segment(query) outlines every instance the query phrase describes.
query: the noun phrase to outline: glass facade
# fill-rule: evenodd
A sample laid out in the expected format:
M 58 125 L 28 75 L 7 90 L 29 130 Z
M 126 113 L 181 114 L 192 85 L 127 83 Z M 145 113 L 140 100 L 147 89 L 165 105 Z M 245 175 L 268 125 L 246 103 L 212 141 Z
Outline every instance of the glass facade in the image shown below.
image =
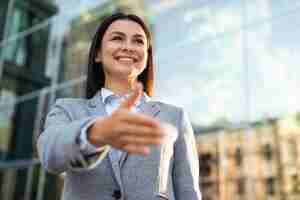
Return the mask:
M 7 200 L 18 199 L 22 196 L 26 199 L 59 199 L 62 179 L 45 173 L 39 166 L 36 156 L 35 142 L 43 124 L 43 120 L 51 104 L 59 97 L 83 97 L 88 53 L 91 39 L 99 22 L 106 16 L 116 11 L 133 12 L 143 17 L 151 29 L 154 41 L 155 71 L 155 83 L 154 98 L 183 107 L 188 112 L 195 131 L 198 147 L 200 166 L 199 171 L 201 176 L 199 185 L 203 194 L 203 200 L 220 199 L 298 199 L 300 195 L 299 175 L 300 135 L 300 96 L 297 90 L 300 83 L 300 61 L 297 56 L 300 51 L 299 37 L 300 33 L 300 2 L 289 0 L 222 0 L 216 1 L 194 0 L 115 0 L 111 1 L 101 0 L 38 1 L 34 0 L 5 0 L 0 3 L 0 175 L 0 199 Z

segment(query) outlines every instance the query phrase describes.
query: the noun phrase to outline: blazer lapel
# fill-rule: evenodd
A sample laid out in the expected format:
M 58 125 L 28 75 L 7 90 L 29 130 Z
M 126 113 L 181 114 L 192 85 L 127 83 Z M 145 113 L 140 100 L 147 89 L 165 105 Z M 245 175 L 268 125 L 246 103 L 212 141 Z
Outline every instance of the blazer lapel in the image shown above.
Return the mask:
M 108 115 L 105 109 L 105 107 L 102 101 L 102 97 L 100 92 L 96 93 L 94 97 L 88 100 L 88 104 L 91 117 L 92 116 L 106 116 Z
M 91 116 L 108 116 L 104 105 L 102 99 L 101 93 L 99 91 L 93 98 L 89 100 L 88 104 Z M 120 169 L 119 162 L 114 156 L 112 152 L 114 151 L 109 151 L 108 154 L 109 160 L 111 164 L 114 174 L 115 177 L 120 187 L 122 187 L 120 172 Z
M 105 107 L 102 101 L 102 97 L 100 91 L 92 98 L 93 99 L 88 100 L 88 104 L 91 117 L 92 116 L 106 116 L 108 115 L 106 111 Z M 111 163 L 114 174 L 115 177 L 122 190 L 122 185 L 120 169 L 124 163 L 129 153 L 125 152 L 124 152 L 119 160 L 116 159 L 112 152 L 114 151 L 109 151 L 108 156 Z M 160 108 L 158 104 L 152 101 L 147 101 L 140 106 L 140 112 L 149 116 L 154 117 L 160 112 Z
M 160 111 L 160 106 L 156 103 L 152 101 L 148 101 L 146 102 L 140 106 L 140 113 L 142 113 L 152 117 L 156 117 L 157 115 Z M 128 153 L 126 152 L 124 152 L 121 157 L 120 160 L 120 166 L 122 167 L 128 156 Z
M 152 101 L 149 101 L 141 105 L 140 109 L 141 111 L 141 113 L 148 115 L 152 117 L 155 117 L 160 111 L 160 106 L 156 103 Z

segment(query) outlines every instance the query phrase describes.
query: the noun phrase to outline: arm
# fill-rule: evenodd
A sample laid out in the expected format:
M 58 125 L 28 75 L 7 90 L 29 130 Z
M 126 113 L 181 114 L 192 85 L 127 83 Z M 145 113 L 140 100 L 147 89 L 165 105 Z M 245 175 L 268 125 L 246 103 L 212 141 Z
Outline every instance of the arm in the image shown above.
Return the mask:
M 178 138 L 175 144 L 174 156 L 173 175 L 172 173 L 175 194 L 176 200 L 187 200 L 185 199 L 194 200 L 201 200 L 201 194 L 199 188 L 199 165 L 197 153 L 195 140 L 192 128 L 187 116 L 186 113 L 181 110 L 179 120 L 178 122 L 179 126 L 179 131 Z
M 51 110 L 48 114 L 45 123 L 44 130 L 39 137 L 37 144 L 39 156 L 42 166 L 48 170 L 52 172 L 59 173 L 64 172 L 68 170 L 77 170 L 75 171 L 85 170 L 93 168 L 104 158 L 104 154 L 107 154 L 108 149 L 101 149 L 105 151 L 100 152 L 94 156 L 89 158 L 85 157 L 84 153 L 80 147 L 80 134 L 82 131 L 95 117 L 86 117 L 77 120 L 73 120 L 70 114 L 66 109 L 64 105 L 65 105 L 63 100 L 58 100 L 54 105 Z

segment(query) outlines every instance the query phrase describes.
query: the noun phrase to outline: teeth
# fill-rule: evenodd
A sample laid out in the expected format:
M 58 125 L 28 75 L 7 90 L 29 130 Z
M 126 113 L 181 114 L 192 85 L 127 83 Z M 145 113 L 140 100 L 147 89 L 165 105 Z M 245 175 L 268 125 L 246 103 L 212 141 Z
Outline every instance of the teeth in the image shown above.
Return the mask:
M 133 59 L 132 58 L 128 58 L 124 57 L 125 58 L 119 58 L 120 61 L 133 61 Z

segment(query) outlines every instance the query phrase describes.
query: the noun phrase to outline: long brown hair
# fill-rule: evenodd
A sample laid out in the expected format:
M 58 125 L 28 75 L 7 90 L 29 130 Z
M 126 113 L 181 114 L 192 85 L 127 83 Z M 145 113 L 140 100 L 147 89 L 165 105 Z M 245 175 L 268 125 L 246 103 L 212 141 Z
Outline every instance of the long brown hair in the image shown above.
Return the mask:
M 149 43 L 148 48 L 148 57 L 146 67 L 144 71 L 138 76 L 138 80 L 143 84 L 144 90 L 148 96 L 152 96 L 153 92 L 154 69 L 153 62 L 153 58 L 151 40 L 151 36 L 150 32 L 148 28 L 141 18 L 137 16 L 132 14 L 117 13 L 112 15 L 105 18 L 99 26 L 93 38 L 89 52 L 88 67 L 87 73 L 86 92 L 86 98 L 91 98 L 104 86 L 105 82 L 105 77 L 103 69 L 103 66 L 101 62 L 96 62 L 95 59 L 97 53 L 101 47 L 102 40 L 105 33 L 108 28 L 114 21 L 119 20 L 129 20 L 138 23 L 143 29 L 146 35 L 148 43 Z

